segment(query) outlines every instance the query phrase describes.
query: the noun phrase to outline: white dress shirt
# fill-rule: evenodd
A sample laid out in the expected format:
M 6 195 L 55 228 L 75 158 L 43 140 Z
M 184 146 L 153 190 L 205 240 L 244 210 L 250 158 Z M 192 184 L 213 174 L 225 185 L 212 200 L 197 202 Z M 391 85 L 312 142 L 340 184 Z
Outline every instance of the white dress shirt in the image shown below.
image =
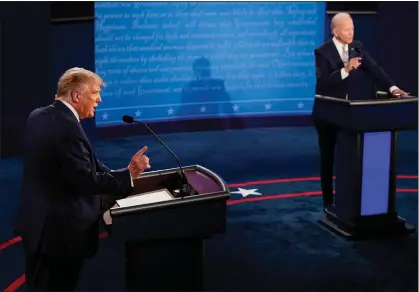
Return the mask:
M 343 44 L 338 41 L 334 36 L 333 39 L 332 39 L 341 58 L 345 66 L 349 60 L 349 48 L 348 44 Z M 349 73 L 344 70 L 346 69 L 342 68 L 341 70 L 341 74 L 342 80 L 348 77 L 349 75 Z M 400 88 L 396 87 L 398 86 L 391 86 L 389 90 L 390 93 L 395 90 Z

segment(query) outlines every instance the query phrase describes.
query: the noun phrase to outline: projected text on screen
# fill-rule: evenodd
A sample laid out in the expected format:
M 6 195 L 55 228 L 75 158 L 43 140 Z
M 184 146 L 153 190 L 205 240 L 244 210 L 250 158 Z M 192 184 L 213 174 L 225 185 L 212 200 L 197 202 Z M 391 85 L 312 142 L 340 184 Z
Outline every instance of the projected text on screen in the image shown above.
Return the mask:
M 184 118 L 192 119 L 209 117 L 243 115 L 296 114 L 311 112 L 315 88 L 315 71 L 313 49 L 324 41 L 325 4 L 311 2 L 122 2 L 94 2 L 97 20 L 95 26 L 95 47 L 96 71 L 107 83 L 102 93 L 103 101 L 98 108 L 96 123 L 104 126 L 120 122 L 122 115 L 128 114 L 145 121 Z

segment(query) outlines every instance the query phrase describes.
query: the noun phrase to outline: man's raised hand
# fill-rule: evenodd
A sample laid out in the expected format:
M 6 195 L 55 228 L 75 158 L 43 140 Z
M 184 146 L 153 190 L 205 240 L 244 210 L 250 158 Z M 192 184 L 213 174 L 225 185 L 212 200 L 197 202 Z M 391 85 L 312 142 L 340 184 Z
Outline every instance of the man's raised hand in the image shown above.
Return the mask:
M 358 69 L 358 68 L 361 64 L 361 60 L 363 59 L 359 57 L 355 57 L 355 58 L 350 59 L 348 63 L 345 67 L 345 71 L 348 72 L 349 72 L 354 69 Z
M 146 169 L 150 168 L 149 159 L 146 155 L 142 155 L 147 151 L 148 148 L 149 147 L 145 146 L 141 149 L 132 157 L 129 165 L 128 168 L 133 179 L 136 178 L 141 175 L 142 172 Z

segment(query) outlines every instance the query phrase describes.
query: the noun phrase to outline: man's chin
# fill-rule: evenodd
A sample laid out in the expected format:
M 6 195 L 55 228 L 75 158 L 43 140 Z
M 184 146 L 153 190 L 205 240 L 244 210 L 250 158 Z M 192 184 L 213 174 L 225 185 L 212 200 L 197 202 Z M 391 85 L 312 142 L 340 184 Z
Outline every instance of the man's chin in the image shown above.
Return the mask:
M 93 113 L 86 115 L 85 119 L 89 119 L 94 117 L 96 115 Z

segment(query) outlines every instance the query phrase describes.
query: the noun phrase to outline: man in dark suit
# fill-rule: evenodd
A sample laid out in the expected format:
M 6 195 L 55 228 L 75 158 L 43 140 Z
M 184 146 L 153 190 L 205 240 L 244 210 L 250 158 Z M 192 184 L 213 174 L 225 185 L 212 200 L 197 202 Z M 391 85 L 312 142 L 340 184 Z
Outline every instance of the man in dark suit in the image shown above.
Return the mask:
M 372 99 L 375 95 L 375 84 L 370 80 L 374 80 L 381 87 L 388 91 L 393 95 L 401 96 L 407 94 L 402 90 L 400 90 L 383 70 L 373 59 L 367 52 L 360 41 L 353 40 L 354 32 L 354 26 L 350 15 L 346 13 L 337 13 L 332 20 L 331 27 L 333 35 L 332 39 L 327 41 L 315 49 L 316 77 L 317 77 L 316 90 L 316 94 L 332 97 L 352 100 L 367 99 Z M 325 209 L 330 208 L 333 204 L 333 179 L 334 157 L 338 129 L 334 126 L 329 124 L 317 117 L 316 102 L 313 108 L 313 117 L 318 136 L 321 160 L 321 184 L 323 195 L 323 201 Z
M 103 82 L 101 78 L 92 72 L 81 68 L 72 68 L 64 73 L 58 83 L 57 99 L 47 107 L 35 109 L 28 118 L 24 144 L 23 177 L 21 194 L 15 226 L 16 234 L 21 236 L 26 255 L 26 281 L 28 289 L 50 291 L 74 290 L 84 261 L 94 256 L 97 251 L 101 202 L 99 194 L 113 194 L 117 196 L 125 196 L 129 195 L 133 185 L 132 179 L 136 178 L 146 169 L 150 167 L 148 157 L 142 154 L 147 150 L 146 146 L 133 156 L 127 168 L 113 171 L 101 163 L 96 157 L 92 147 L 81 126 L 79 120 L 94 117 L 94 109 L 101 100 L 100 93 Z

